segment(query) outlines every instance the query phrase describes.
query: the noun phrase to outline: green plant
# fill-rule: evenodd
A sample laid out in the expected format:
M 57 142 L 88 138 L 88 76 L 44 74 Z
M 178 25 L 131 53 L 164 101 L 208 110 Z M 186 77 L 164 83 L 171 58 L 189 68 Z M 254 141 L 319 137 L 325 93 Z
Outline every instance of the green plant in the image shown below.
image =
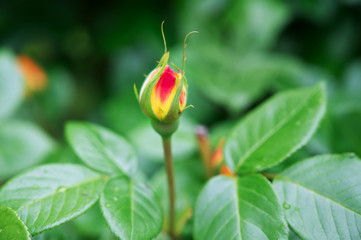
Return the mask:
M 326 106 L 325 88 L 323 82 L 308 88 L 295 89 L 278 93 L 250 112 L 237 123 L 231 121 L 225 125 L 219 136 L 212 131 L 210 138 L 220 143 L 213 154 L 210 140 L 205 133 L 200 134 L 199 145 L 203 162 L 198 156 L 175 161 L 172 156 L 171 145 L 177 153 L 182 152 L 187 147 L 181 146 L 190 139 L 176 136 L 179 122 L 184 123 L 187 119 L 178 119 L 186 107 L 188 88 L 184 68 L 185 57 L 184 42 L 182 71 L 170 62 L 177 71 L 170 69 L 167 48 L 157 67 L 147 78 L 138 97 L 142 110 L 151 120 L 152 127 L 160 134 L 163 141 L 165 169 L 161 168 L 150 180 L 144 174 L 144 164 L 138 154 L 142 147 L 151 146 L 145 152 L 153 157 L 159 149 L 152 149 L 149 136 L 138 129 L 130 134 L 127 129 L 137 117 L 130 116 L 129 112 L 138 107 L 126 101 L 116 101 L 116 108 L 122 105 L 122 122 L 117 118 L 112 119 L 114 126 L 124 132 L 124 138 L 102 126 L 86 122 L 67 122 L 65 129 L 66 139 L 73 150 L 86 166 L 72 163 L 52 163 L 34 167 L 13 177 L 0 188 L 0 239 L 27 239 L 78 217 L 98 202 L 104 219 L 111 231 L 118 239 L 200 239 L 360 239 L 360 180 L 359 173 L 361 169 L 360 159 L 352 153 L 313 156 L 297 162 L 291 156 L 311 139 L 325 114 Z M 208 27 L 206 35 L 207 43 L 198 47 L 198 65 L 190 66 L 189 72 L 202 77 L 196 80 L 200 91 L 216 102 L 224 106 L 234 116 L 262 96 L 271 85 L 290 86 L 307 85 L 320 77 L 314 74 L 308 81 L 303 67 L 291 58 L 257 52 L 266 48 L 274 41 L 276 34 L 289 17 L 288 10 L 279 2 L 268 2 L 269 8 L 257 1 L 234 2 L 228 14 L 237 16 L 240 8 L 248 17 L 241 19 L 227 17 L 218 24 L 229 21 L 242 22 L 241 27 L 232 22 L 231 32 L 236 32 L 238 40 L 221 46 L 217 45 L 216 37 L 222 39 L 223 35 L 211 38 L 214 34 Z M 0 54 L 0 83 L 1 117 L 0 136 L 0 177 L 4 179 L 40 162 L 52 150 L 54 143 L 36 127 L 29 123 L 11 120 L 9 116 L 24 98 L 24 84 L 11 52 L 2 50 Z M 174 76 L 174 85 L 167 94 L 167 101 L 153 100 L 153 92 L 164 73 Z M 249 9 L 256 12 L 263 10 L 270 20 L 266 31 L 255 31 L 247 19 L 256 21 Z M 229 49 L 235 48 L 245 53 L 241 59 Z M 142 128 L 152 131 L 148 122 Z M 270 75 L 276 76 L 272 83 L 268 80 Z M 221 135 L 226 135 L 224 146 L 222 141 Z M 349 88 L 358 83 L 354 80 Z M 192 128 L 191 124 L 182 128 Z
M 195 239 L 288 239 L 289 231 L 287 225 L 303 239 L 358 239 L 360 232 L 357 227 L 360 220 L 359 200 L 361 161 L 354 154 L 328 155 L 316 156 L 297 163 L 278 174 L 267 174 L 267 169 L 279 164 L 307 142 L 315 131 L 324 113 L 326 101 L 323 84 L 319 84 L 311 88 L 281 92 L 250 113 L 236 125 L 227 138 L 224 149 L 225 162 L 235 175 L 231 177 L 219 175 L 211 178 L 203 188 L 198 197 L 194 208 L 193 227 L 193 235 Z M 161 230 L 164 216 L 159 195 L 159 180 L 152 183 L 154 193 L 137 170 L 137 159 L 132 148 L 125 139 L 98 125 L 82 122 L 69 122 L 66 126 L 66 135 L 69 143 L 77 154 L 89 168 L 76 164 L 49 164 L 33 168 L 9 180 L 0 190 L 0 210 L 3 216 L 0 221 L 0 239 L 30 239 L 30 235 L 35 235 L 77 217 L 84 212 L 98 200 L 106 222 L 113 233 L 121 239 L 151 239 L 156 237 Z M 192 174 L 193 169 L 175 167 L 175 174 Z M 183 218 L 177 218 L 176 226 L 185 227 L 180 222 Z M 182 229 L 177 229 L 175 238 L 182 234 Z

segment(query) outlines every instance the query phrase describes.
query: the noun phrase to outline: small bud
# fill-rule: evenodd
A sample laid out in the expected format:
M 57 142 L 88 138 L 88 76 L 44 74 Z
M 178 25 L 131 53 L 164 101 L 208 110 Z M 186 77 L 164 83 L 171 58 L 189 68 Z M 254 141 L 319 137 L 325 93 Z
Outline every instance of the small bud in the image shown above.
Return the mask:
M 32 59 L 28 57 L 23 55 L 19 55 L 17 58 L 18 64 L 19 66 L 26 83 L 26 94 L 28 95 L 34 92 L 37 92 L 42 91 L 46 88 L 47 84 L 47 77 L 45 73 L 42 68 L 35 63 Z
M 219 141 L 218 145 L 217 146 L 212 155 L 210 162 L 211 162 L 211 166 L 214 168 L 218 167 L 223 161 L 224 157 L 223 152 L 223 146 L 225 141 L 225 137 L 222 137 Z
M 184 75 L 179 71 L 171 69 L 168 64 L 169 52 L 166 52 L 163 56 L 159 64 L 147 77 L 142 86 L 139 96 L 139 102 L 144 113 L 151 119 L 164 123 L 169 123 L 177 120 L 185 109 L 187 98 L 187 83 Z
M 234 175 L 234 173 L 224 164 L 222 164 L 220 170 L 220 174 L 223 175 L 231 177 L 235 176 Z
M 135 94 L 145 115 L 151 119 L 153 128 L 164 138 L 168 138 L 177 130 L 179 121 L 178 120 L 182 113 L 186 108 L 188 84 L 184 75 L 185 69 L 185 62 L 186 58 L 185 51 L 187 38 L 192 32 L 187 34 L 184 41 L 183 56 L 183 68 L 182 72 L 177 66 L 170 62 L 175 69 L 176 70 L 171 69 L 168 62 L 170 53 L 167 50 L 166 41 L 164 35 L 163 27 L 164 21 L 162 21 L 161 30 L 164 42 L 164 54 L 159 62 L 158 66 L 146 77 L 139 94 L 134 84 Z

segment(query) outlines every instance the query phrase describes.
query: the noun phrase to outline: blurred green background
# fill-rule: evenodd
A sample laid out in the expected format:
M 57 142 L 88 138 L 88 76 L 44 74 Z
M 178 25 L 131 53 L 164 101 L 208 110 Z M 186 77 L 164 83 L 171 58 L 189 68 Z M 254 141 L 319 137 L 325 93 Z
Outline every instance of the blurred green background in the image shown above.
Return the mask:
M 24 169 L 46 162 L 80 162 L 64 141 L 63 124 L 68 120 L 90 121 L 104 125 L 128 139 L 138 152 L 143 178 L 152 178 L 156 189 L 160 176 L 155 172 L 162 167 L 162 152 L 160 139 L 150 127 L 147 119 L 140 110 L 133 91 L 134 82 L 140 88 L 146 74 L 152 70 L 164 52 L 160 29 L 161 22 L 165 19 L 164 29 L 172 61 L 181 67 L 184 35 L 195 29 L 201 33 L 188 38 L 186 70 L 189 87 L 188 103 L 196 107 L 186 110 L 173 144 L 176 162 L 200 162 L 194 128 L 201 123 L 209 128 L 212 145 L 216 145 L 221 136 L 225 136 L 236 121 L 273 94 L 284 89 L 310 86 L 320 81 L 326 81 L 328 92 L 328 110 L 320 128 L 309 144 L 284 163 L 271 171 L 275 173 L 295 161 L 311 155 L 325 153 L 354 152 L 361 157 L 361 0 L 307 0 L 295 1 L 259 0 L 107 1 L 49 1 L 1 0 L 0 8 L 0 184 Z M 101 217 L 98 207 L 94 207 L 91 211 L 77 220 L 40 235 L 35 239 L 113 239 Z M 26 93 L 26 81 L 20 71 L 16 58 L 19 54 L 28 56 L 41 67 L 47 76 L 47 87 L 41 91 Z M 187 226 L 185 236 L 189 236 L 191 230 Z M 195 184 L 195 194 L 202 185 Z

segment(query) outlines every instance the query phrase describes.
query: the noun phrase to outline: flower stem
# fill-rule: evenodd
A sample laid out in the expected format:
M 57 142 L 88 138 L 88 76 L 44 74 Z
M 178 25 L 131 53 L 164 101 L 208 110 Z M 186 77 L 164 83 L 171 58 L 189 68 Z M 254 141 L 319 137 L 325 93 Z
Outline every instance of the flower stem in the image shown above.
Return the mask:
M 162 137 L 163 143 L 165 162 L 166 169 L 168 181 L 169 203 L 169 234 L 171 238 L 171 239 L 175 240 L 176 239 L 175 230 L 175 194 L 174 175 L 172 158 L 171 147 L 171 138 L 170 136 L 168 137 Z

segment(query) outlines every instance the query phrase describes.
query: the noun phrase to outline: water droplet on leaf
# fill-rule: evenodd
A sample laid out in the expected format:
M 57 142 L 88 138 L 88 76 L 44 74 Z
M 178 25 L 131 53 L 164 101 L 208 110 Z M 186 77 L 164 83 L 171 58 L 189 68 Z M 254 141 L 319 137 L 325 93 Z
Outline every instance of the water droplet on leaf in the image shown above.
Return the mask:
M 118 198 L 116 197 L 113 198 L 114 201 L 118 201 Z
M 291 208 L 291 206 L 286 202 L 283 203 L 283 208 L 286 209 L 286 210 Z
M 61 186 L 57 189 L 57 192 L 63 192 L 67 189 L 65 187 Z

